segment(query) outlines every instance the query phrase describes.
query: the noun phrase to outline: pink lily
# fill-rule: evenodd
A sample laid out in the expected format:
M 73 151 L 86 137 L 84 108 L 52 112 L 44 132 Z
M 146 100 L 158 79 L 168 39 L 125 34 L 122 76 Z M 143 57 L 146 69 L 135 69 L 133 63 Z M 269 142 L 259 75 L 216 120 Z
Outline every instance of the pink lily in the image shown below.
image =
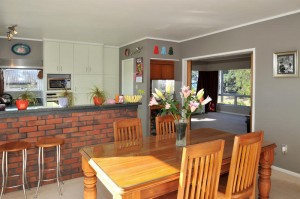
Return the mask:
M 182 93 L 184 98 L 188 98 L 190 96 L 191 92 L 191 89 L 190 91 L 189 86 L 186 86 L 182 87 Z
M 149 103 L 149 106 L 156 105 L 158 105 L 158 103 L 155 98 L 156 97 L 152 97 Z
M 198 102 L 190 101 L 189 108 L 190 106 L 191 112 L 193 112 L 199 107 L 199 103 Z

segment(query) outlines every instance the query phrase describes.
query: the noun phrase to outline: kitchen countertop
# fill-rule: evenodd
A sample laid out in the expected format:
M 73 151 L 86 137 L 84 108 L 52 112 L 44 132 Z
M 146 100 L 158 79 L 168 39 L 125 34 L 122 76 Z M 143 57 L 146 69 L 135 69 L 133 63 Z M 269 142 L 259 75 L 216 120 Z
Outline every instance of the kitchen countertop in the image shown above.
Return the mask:
M 74 106 L 63 108 L 57 107 L 53 108 L 53 107 L 33 106 L 28 107 L 28 109 L 19 111 L 18 110 L 13 108 L 9 108 L 5 111 L 0 111 L 0 118 L 14 117 L 27 116 L 47 115 L 50 113 L 66 113 L 83 112 L 92 111 L 105 110 L 109 109 L 112 110 L 122 108 L 135 108 L 139 105 L 141 105 L 141 103 L 126 103 L 124 104 L 107 104 L 99 106 L 91 105 L 86 105 Z

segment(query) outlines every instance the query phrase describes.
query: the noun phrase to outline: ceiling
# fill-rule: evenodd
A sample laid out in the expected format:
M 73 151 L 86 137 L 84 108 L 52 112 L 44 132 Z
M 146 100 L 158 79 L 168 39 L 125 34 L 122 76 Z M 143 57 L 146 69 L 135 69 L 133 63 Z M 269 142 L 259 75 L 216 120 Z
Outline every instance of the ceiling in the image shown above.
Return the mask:
M 144 0 L 71 0 L 67 1 L 59 0 L 0 0 L 0 36 L 6 37 L 7 27 L 15 24 L 19 25 L 17 29 L 19 33 L 16 37 L 31 39 L 51 39 L 88 42 L 93 43 L 101 43 L 106 45 L 121 46 L 145 38 L 165 39 L 178 42 L 201 36 L 231 28 L 260 20 L 264 20 L 288 13 L 293 13 L 300 12 L 300 0 L 228 0 L 224 1 L 218 0 L 154 0 L 150 1 Z

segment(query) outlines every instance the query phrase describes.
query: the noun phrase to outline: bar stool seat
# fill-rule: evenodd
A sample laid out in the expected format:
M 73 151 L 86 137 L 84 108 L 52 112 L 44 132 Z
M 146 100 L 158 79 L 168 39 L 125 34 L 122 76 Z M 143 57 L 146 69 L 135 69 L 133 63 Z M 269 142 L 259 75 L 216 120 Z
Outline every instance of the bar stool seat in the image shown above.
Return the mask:
M 36 191 L 35 198 L 37 198 L 39 188 L 41 185 L 43 180 L 44 181 L 57 180 L 59 194 L 62 195 L 61 186 L 63 183 L 60 168 L 60 148 L 64 143 L 64 139 L 55 137 L 50 137 L 52 138 L 43 138 L 39 140 L 36 142 L 36 146 L 39 148 L 38 163 L 39 176 L 38 183 Z M 45 170 L 44 167 L 44 148 L 52 148 L 50 147 L 55 147 L 56 149 L 56 168 L 54 169 L 47 169 L 48 170 L 56 170 L 56 178 L 48 179 L 44 179 L 44 172 L 46 169 Z
M 11 188 L 21 186 L 23 186 L 23 190 L 25 198 L 27 198 L 26 193 L 25 184 L 29 190 L 26 173 L 27 155 L 27 149 L 30 148 L 31 144 L 27 142 L 23 141 L 16 141 L 12 142 L 9 142 L 1 145 L 0 148 L 0 152 L 2 152 L 2 183 L 0 199 L 3 195 L 6 188 Z M 22 151 L 22 184 L 9 187 L 7 187 L 7 181 L 9 177 L 15 177 L 20 175 L 16 175 L 10 176 L 8 174 L 8 153 L 15 152 L 19 152 Z
M 50 147 L 56 147 L 56 146 L 64 144 L 64 140 L 63 139 L 54 137 L 55 138 L 43 138 L 39 140 L 38 141 L 36 144 L 37 147 L 49 148 Z

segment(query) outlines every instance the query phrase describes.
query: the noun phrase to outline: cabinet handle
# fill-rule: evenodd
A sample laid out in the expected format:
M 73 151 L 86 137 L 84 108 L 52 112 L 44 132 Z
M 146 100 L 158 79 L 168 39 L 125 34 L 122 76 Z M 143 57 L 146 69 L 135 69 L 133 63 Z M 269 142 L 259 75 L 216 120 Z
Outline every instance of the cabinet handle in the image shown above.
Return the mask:
M 62 70 L 62 65 L 60 68 L 61 72 Z
M 59 71 L 59 66 L 57 66 L 57 71 Z

